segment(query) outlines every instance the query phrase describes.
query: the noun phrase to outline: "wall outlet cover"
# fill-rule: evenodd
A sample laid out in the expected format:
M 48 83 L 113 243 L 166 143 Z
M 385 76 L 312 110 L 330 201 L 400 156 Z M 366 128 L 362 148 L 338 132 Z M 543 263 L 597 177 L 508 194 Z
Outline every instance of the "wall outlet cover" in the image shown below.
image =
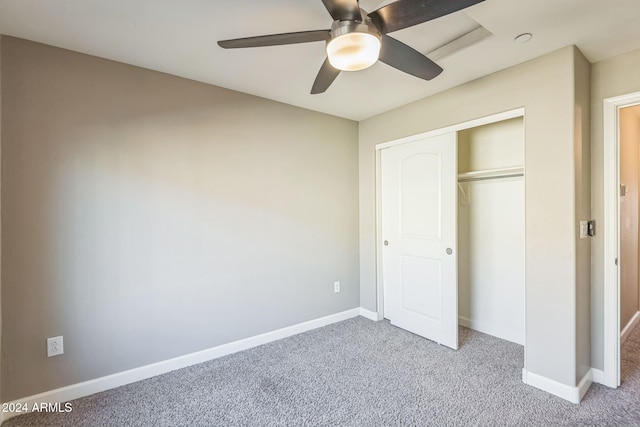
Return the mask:
M 50 357 L 60 355 L 64 353 L 63 340 L 63 336 L 59 336 L 57 337 L 47 338 L 47 357 Z

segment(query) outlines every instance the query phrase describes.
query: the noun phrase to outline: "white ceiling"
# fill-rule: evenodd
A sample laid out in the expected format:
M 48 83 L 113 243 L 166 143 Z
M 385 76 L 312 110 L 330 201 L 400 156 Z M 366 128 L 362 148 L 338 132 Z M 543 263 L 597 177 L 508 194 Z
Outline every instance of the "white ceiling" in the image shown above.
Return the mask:
M 217 40 L 283 32 L 328 29 L 333 22 L 320 0 L 224 0 L 0 0 L 0 34 L 10 35 L 159 71 L 355 120 L 361 120 L 544 54 L 575 43 L 592 63 L 640 48 L 640 0 L 487 0 L 463 11 L 391 34 L 421 52 L 428 52 L 481 25 L 494 35 L 439 60 L 445 71 L 430 82 L 409 76 L 380 62 L 365 71 L 341 73 L 325 94 L 309 95 L 310 88 L 325 57 L 323 42 L 261 48 L 225 50 L 216 45 Z M 392 1 L 360 0 L 361 8 L 371 11 Z M 533 39 L 527 44 L 514 44 L 513 37 L 525 32 L 533 33 Z

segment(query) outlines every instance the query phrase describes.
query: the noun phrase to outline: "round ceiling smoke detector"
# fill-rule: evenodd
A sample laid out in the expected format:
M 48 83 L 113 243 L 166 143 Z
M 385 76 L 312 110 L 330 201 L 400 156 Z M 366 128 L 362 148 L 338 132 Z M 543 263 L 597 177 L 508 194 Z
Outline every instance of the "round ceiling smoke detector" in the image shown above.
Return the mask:
M 532 38 L 532 34 L 530 33 L 524 33 L 515 37 L 514 41 L 517 43 L 521 44 L 529 42 Z

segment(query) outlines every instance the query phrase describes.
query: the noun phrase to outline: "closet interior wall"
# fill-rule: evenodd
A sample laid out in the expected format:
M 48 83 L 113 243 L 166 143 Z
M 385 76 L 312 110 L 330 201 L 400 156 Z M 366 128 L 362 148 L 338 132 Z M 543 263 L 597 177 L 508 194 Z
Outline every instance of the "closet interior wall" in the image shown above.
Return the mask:
M 512 119 L 462 131 L 458 135 L 458 171 L 460 175 L 458 201 L 458 287 L 459 323 L 463 326 L 523 345 L 525 332 L 524 321 L 525 294 L 524 247 L 524 215 L 525 193 L 523 172 L 524 160 L 524 128 L 523 117 Z

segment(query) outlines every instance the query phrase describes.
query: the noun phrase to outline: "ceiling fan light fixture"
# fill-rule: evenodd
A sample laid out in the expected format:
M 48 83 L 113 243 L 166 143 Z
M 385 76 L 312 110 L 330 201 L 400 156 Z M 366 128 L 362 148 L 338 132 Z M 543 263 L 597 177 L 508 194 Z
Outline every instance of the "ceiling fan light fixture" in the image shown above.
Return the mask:
M 364 23 L 343 22 L 339 22 L 332 29 L 331 37 L 326 46 L 327 55 L 330 63 L 334 68 L 344 71 L 357 71 L 365 69 L 376 63 L 379 57 L 381 46 L 381 36 L 371 26 Z
M 329 61 L 334 68 L 344 71 L 357 71 L 365 69 L 373 65 L 378 60 L 381 45 L 380 39 L 371 34 L 365 33 L 348 33 L 340 36 L 331 40 L 327 45 L 327 53 Z

